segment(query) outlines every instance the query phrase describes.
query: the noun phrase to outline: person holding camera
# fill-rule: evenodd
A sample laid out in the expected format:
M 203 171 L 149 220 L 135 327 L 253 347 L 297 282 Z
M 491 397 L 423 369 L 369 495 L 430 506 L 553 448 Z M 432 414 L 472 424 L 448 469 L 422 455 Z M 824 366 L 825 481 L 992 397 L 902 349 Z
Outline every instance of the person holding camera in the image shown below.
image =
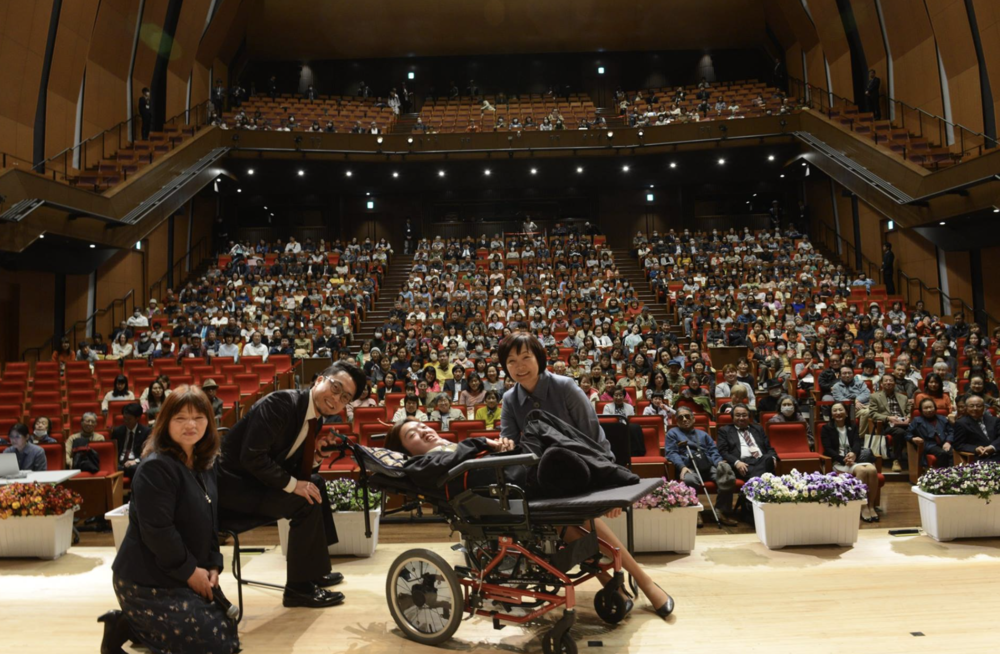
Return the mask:
M 677 408 L 675 418 L 677 425 L 667 432 L 665 440 L 665 456 L 679 470 L 678 479 L 691 486 L 701 486 L 698 472 L 703 480 L 716 482 L 718 489 L 717 503 L 721 509 L 719 520 L 722 525 L 733 526 L 739 523 L 731 517 L 736 475 L 731 465 L 724 460 L 711 437 L 706 432 L 695 428 L 695 415 L 690 407 L 683 405 Z M 699 525 L 702 522 L 699 514 Z
M 208 397 L 196 386 L 181 386 L 166 398 L 153 432 L 143 448 L 143 459 L 132 479 L 128 529 L 112 566 L 114 591 L 122 610 L 109 612 L 99 619 L 105 627 L 101 653 L 120 652 L 125 640 L 139 641 L 155 652 L 189 652 L 229 654 L 240 650 L 236 622 L 226 615 L 231 607 L 218 588 L 223 559 L 219 548 L 217 517 L 218 494 L 214 462 L 220 443 Z

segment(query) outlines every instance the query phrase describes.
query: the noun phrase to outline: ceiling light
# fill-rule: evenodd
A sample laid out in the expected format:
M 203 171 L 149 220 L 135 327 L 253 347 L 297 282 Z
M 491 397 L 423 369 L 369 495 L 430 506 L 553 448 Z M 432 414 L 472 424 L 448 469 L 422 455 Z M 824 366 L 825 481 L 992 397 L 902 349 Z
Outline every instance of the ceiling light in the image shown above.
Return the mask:
M 265 206 L 262 208 L 266 211 L 269 209 L 267 208 L 269 207 Z
M 677 167 L 677 165 L 675 162 L 671 162 L 669 166 L 672 168 L 672 169 Z
M 305 173 L 304 169 L 299 169 L 298 172 L 298 176 L 300 176 L 300 177 L 305 175 Z
M 773 155 L 769 155 L 768 157 L 768 161 L 773 161 L 775 160 L 775 156 Z
M 274 217 L 275 214 L 273 212 L 269 214 L 271 215 L 269 216 Z
M 578 166 L 576 170 L 577 173 L 583 173 L 583 169 L 584 170 L 582 166 Z
M 724 165 L 725 163 L 725 159 L 723 158 L 718 159 L 718 165 Z
M 998 208 L 994 207 L 993 212 L 994 213 L 1000 213 L 1000 208 Z
M 532 175 L 536 175 L 537 174 L 537 170 L 536 168 L 533 168 L 529 170 Z
M 783 178 L 786 176 L 783 174 L 782 174 L 778 177 Z
M 654 186 L 655 185 L 651 184 L 649 186 L 650 189 L 654 188 Z
M 622 167 L 622 171 L 627 173 L 628 171 L 629 173 L 630 167 L 627 165 L 623 165 Z
M 350 177 L 352 177 L 353 174 L 352 171 L 348 170 L 346 171 L 345 172 L 345 176 Z
M 808 165 L 807 162 L 802 162 L 801 164 L 802 166 L 806 166 Z
M 249 175 L 253 175 L 254 174 L 254 170 L 253 168 L 249 168 L 247 171 L 248 176 Z
M 96 245 L 94 244 L 90 244 L 89 248 L 90 247 L 92 249 L 96 248 Z
M 942 226 L 945 225 L 945 221 L 940 221 L 939 224 L 940 225 Z
M 370 196 L 371 194 L 370 192 L 366 192 L 366 196 Z
M 491 170 L 487 168 L 487 169 L 484 170 L 484 175 L 487 176 L 491 175 Z
M 399 173 L 397 172 L 393 172 L 392 175 L 393 178 L 397 178 L 399 177 Z
M 45 234 L 40 234 L 39 237 L 40 239 L 44 239 L 45 238 Z
M 238 193 L 242 193 L 242 189 L 239 189 L 238 187 L 237 192 Z
M 444 177 L 445 175 L 445 171 L 443 170 L 439 170 L 438 172 L 438 176 L 440 177 Z
M 751 196 L 754 197 L 758 196 L 757 195 L 757 193 L 755 193 Z

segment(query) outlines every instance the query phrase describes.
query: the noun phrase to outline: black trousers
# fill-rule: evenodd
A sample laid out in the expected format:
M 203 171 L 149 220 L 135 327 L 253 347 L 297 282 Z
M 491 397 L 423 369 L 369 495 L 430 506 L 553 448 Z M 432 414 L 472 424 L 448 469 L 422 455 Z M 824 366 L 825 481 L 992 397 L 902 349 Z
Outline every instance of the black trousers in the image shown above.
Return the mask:
M 885 434 L 891 436 L 892 442 L 892 455 L 893 459 L 902 463 L 906 461 L 906 451 L 905 447 L 906 441 L 906 429 L 899 427 L 890 427 L 885 430 Z
M 758 458 L 747 458 L 740 460 L 748 466 L 747 474 L 741 474 L 734 464 L 733 469 L 738 479 L 745 481 L 754 477 L 760 476 L 766 473 L 775 473 L 775 461 L 773 457 L 762 457 Z
M 286 560 L 288 583 L 300 583 L 311 582 L 332 571 L 327 547 L 338 542 L 337 534 L 324 481 L 319 475 L 312 475 L 311 480 L 319 489 L 323 500 L 321 504 L 309 504 L 307 500 L 296 494 L 267 488 L 253 481 L 220 472 L 218 477 L 220 506 L 222 510 L 277 519 L 284 518 L 290 520 L 290 527 Z
M 935 443 L 925 444 L 924 452 L 925 456 L 929 454 L 936 457 L 935 467 L 949 467 L 953 465 L 954 457 L 954 450 L 946 451 L 939 445 Z M 924 465 L 928 464 L 925 458 Z

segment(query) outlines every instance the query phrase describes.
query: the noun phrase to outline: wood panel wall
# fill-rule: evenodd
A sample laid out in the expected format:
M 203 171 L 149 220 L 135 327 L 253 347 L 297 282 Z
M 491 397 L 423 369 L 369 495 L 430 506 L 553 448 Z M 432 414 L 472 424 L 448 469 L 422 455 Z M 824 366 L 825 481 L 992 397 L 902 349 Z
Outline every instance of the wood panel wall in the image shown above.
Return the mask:
M 30 162 L 33 157 L 33 140 L 36 111 L 52 7 L 51 1 L 25 1 L 0 3 L 0 90 L 0 150 Z
M 994 115 L 1000 118 L 1000 7 L 995 0 L 973 0 L 978 28 L 980 35 L 984 57 L 993 97 L 994 107 Z
M 958 123 L 976 132 L 983 132 L 982 94 L 978 62 L 964 0 L 926 0 L 926 5 L 947 78 L 953 122 Z
M 809 6 L 816 28 L 819 40 L 830 69 L 830 79 L 834 93 L 850 100 L 860 100 L 854 98 L 853 69 L 843 21 L 840 15 L 836 0 L 810 0 Z

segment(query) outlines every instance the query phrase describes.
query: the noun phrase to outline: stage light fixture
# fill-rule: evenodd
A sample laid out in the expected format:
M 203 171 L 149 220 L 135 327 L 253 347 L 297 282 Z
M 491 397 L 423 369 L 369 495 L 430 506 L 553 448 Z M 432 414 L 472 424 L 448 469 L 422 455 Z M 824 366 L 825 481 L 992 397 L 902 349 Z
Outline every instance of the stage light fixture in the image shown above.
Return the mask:
M 786 176 L 783 174 L 782 174 L 778 177 L 783 178 Z
M 775 156 L 773 155 L 769 155 L 768 157 L 768 161 L 773 161 L 775 160 Z
M 600 75 L 604 75 L 605 73 L 605 67 L 601 66 L 600 65 L 597 69 L 598 74 Z
M 484 170 L 484 175 L 486 176 L 490 176 L 491 174 L 491 170 L 487 168 L 487 169 Z
M 249 168 L 247 171 L 248 176 L 249 175 L 253 175 L 255 171 L 254 170 L 253 168 Z
M 238 188 L 237 191 L 237 193 L 242 193 L 242 189 Z
M 347 177 L 351 177 L 353 176 L 353 172 L 351 170 L 347 170 L 345 173 L 346 178 Z
M 724 158 L 720 158 L 717 163 L 720 165 L 724 165 L 725 164 L 725 160 Z
M 393 172 L 392 175 L 393 178 L 397 178 L 399 177 L 399 173 L 397 172 Z
M 407 75 L 408 80 L 414 80 L 415 78 L 415 74 L 413 71 L 409 71 Z
M 374 202 L 373 200 L 369 200 L 368 202 L 367 200 L 367 209 L 371 210 L 374 209 Z
M 576 172 L 582 174 L 584 170 L 582 166 L 578 166 L 576 169 Z
M 652 193 L 647 193 L 646 196 L 646 200 L 649 202 L 653 202 L 654 200 L 654 194 Z
M 677 167 L 677 165 L 675 162 L 671 162 L 669 165 L 670 168 L 673 169 Z
M 305 175 L 305 171 L 303 169 L 299 169 L 298 172 L 298 176 L 302 177 L 303 176 Z
M 945 221 L 941 221 L 940 220 L 939 225 L 943 226 L 945 225 Z
M 628 165 L 623 165 L 622 167 L 622 171 L 626 173 L 629 172 L 630 168 L 630 166 Z
M 530 172 L 532 175 L 536 175 L 537 174 L 537 170 L 536 168 L 532 168 L 531 167 Z
M 445 175 L 445 171 L 443 170 L 439 170 L 438 172 L 438 176 L 443 178 Z

